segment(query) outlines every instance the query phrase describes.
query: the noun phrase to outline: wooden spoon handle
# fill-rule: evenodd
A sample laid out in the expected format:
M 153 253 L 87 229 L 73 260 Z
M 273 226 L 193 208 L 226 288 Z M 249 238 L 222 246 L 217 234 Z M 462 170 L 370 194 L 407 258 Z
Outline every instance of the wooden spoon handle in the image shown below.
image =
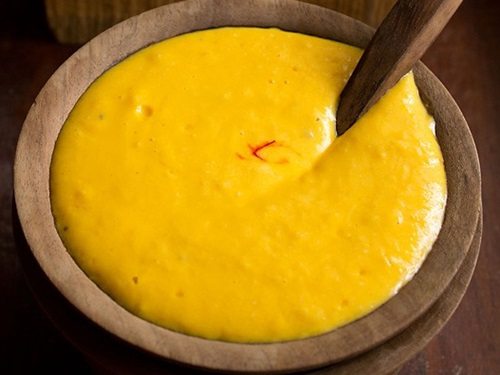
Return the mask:
M 409 71 L 420 58 L 442 30 L 463 0 L 399 0 L 391 10 L 378 29 L 365 51 L 341 94 L 337 115 L 337 134 L 341 135 L 362 115 L 374 104 L 380 99 L 387 90 L 397 83 L 400 78 Z

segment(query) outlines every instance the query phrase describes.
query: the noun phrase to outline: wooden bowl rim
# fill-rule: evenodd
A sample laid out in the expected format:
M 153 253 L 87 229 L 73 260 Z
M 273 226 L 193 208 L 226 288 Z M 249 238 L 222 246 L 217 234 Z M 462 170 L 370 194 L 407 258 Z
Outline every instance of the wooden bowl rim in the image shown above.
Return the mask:
M 362 353 L 391 338 L 408 326 L 429 308 L 443 292 L 461 265 L 472 241 L 480 213 L 480 176 L 477 152 L 465 119 L 451 96 L 435 76 L 420 63 L 414 70 L 421 95 L 436 120 L 437 135 L 442 149 L 448 181 L 448 201 L 442 229 L 427 259 L 413 279 L 394 297 L 370 314 L 352 323 L 322 335 L 300 340 L 267 344 L 242 344 L 202 339 L 167 330 L 134 316 L 117 304 L 91 281 L 75 263 L 63 245 L 54 226 L 49 197 L 49 171 L 52 153 L 59 131 L 73 106 L 91 82 L 111 66 L 137 50 L 155 42 L 187 32 L 223 26 L 242 26 L 275 27 L 331 39 L 362 47 L 366 45 L 374 29 L 343 15 L 314 5 L 287 0 L 189 0 L 154 9 L 122 22 L 101 34 L 79 49 L 52 76 L 38 95 L 27 116 L 18 141 L 14 167 L 14 187 L 16 204 L 24 234 L 35 257 L 51 281 L 71 303 L 98 325 L 134 345 L 168 359 L 208 369 L 253 372 L 297 371 L 327 365 Z

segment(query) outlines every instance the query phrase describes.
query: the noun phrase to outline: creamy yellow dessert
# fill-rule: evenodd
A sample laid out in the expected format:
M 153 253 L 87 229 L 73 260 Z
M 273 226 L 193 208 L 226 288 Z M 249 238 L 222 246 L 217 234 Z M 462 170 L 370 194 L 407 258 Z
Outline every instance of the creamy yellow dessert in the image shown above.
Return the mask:
M 268 342 L 302 338 L 331 330 L 369 313 L 393 296 L 419 269 L 440 230 L 446 201 L 446 180 L 441 152 L 433 131 L 433 121 L 421 101 L 412 74 L 408 74 L 344 135 L 336 139 L 335 113 L 340 93 L 361 54 L 359 49 L 332 41 L 273 29 L 225 28 L 193 33 L 166 40 L 135 53 L 99 77 L 80 98 L 61 131 L 53 154 L 50 183 L 52 208 L 58 232 L 76 262 L 98 286 L 129 311 L 159 325 L 191 335 L 238 342 Z

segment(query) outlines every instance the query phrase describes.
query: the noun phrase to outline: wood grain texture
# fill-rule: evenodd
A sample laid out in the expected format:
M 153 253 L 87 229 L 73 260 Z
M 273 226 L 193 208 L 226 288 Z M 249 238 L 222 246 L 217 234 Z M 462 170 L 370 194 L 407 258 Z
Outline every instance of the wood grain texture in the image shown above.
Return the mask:
M 142 15 L 117 26 L 82 48 L 56 72 L 37 98 L 27 118 L 19 141 L 15 169 L 15 185 L 16 201 L 24 231 L 38 261 L 51 280 L 72 303 L 97 323 L 131 343 L 163 356 L 195 365 L 218 369 L 265 371 L 312 367 L 346 358 L 367 350 L 397 334 L 431 306 L 444 290 L 462 263 L 471 242 L 479 216 L 480 189 L 478 164 L 474 146 L 465 121 L 450 96 L 434 77 L 422 67 L 417 73 L 417 81 L 438 123 L 438 137 L 442 146 L 450 188 L 448 205 L 443 229 L 433 250 L 419 273 L 396 297 L 369 316 L 328 334 L 307 340 L 271 345 L 241 345 L 203 340 L 174 333 L 146 323 L 123 310 L 100 291 L 76 266 L 65 250 L 54 228 L 50 211 L 48 176 L 50 160 L 55 140 L 64 120 L 78 98 L 92 80 L 117 61 L 146 44 L 190 30 L 225 25 L 243 25 L 276 26 L 364 46 L 370 38 L 370 30 L 350 19 L 322 9 L 293 2 L 275 1 L 192 1 L 163 8 Z M 220 13 L 212 11 L 217 4 L 225 4 Z
M 379 27 L 370 43 L 366 49 L 341 94 L 337 114 L 337 132 L 340 136 L 351 127 L 359 117 L 365 113 L 392 87 L 400 80 L 402 76 L 409 72 L 442 30 L 463 0 L 399 0 Z
M 65 43 L 83 43 L 120 21 L 153 8 L 180 1 L 178 0 L 106 0 L 92 1 L 70 0 L 45 0 L 47 20 L 58 41 Z M 318 5 L 332 9 L 358 19 L 372 26 L 377 26 L 396 0 L 304 0 L 305 2 Z

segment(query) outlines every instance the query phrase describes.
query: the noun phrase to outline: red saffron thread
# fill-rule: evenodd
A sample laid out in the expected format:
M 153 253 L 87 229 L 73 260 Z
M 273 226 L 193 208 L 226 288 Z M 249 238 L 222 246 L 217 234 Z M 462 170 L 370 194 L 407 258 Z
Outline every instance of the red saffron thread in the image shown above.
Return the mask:
M 271 146 L 272 145 L 277 142 L 274 140 L 271 141 L 267 142 L 258 146 L 253 147 L 255 146 L 248 145 L 249 149 L 250 148 L 252 155 L 259 159 L 263 161 L 266 161 L 263 157 L 259 155 L 259 152 L 267 147 Z

